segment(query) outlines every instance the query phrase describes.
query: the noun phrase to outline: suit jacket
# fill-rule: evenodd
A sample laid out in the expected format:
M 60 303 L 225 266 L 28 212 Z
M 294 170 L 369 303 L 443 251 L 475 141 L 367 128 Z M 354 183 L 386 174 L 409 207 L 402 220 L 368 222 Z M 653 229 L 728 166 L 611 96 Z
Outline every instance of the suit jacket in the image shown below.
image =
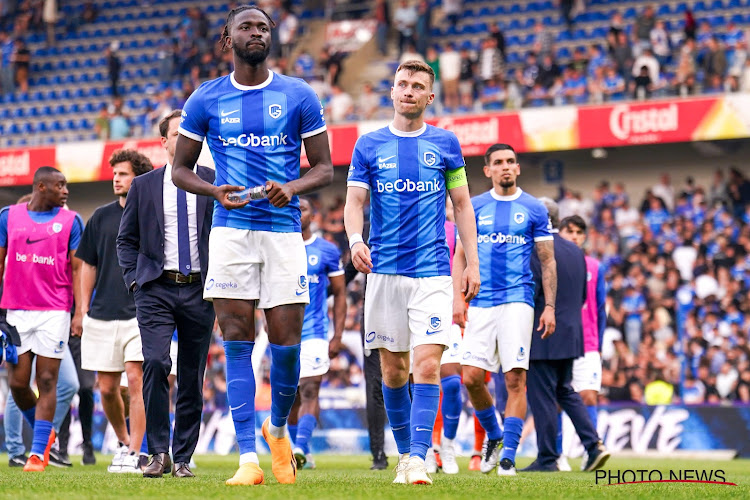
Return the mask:
M 165 237 L 163 191 L 165 168 L 159 168 L 133 179 L 126 201 L 117 239 L 117 251 L 119 264 L 122 269 L 124 280 L 130 290 L 134 284 L 141 286 L 160 277 L 163 271 Z M 198 248 L 202 281 L 204 285 L 208 264 L 208 239 L 211 227 L 213 210 L 213 200 L 205 196 L 196 196 L 196 209 L 198 240 Z M 205 181 L 213 183 L 215 178 L 215 170 L 198 165 L 196 173 Z
M 541 339 L 541 332 L 537 331 L 540 317 L 545 307 L 545 301 L 542 284 L 541 263 L 535 251 L 532 255 L 531 265 L 536 285 L 535 298 L 535 315 L 533 335 L 531 346 L 530 360 L 548 360 L 573 359 L 584 356 L 582 317 L 582 307 L 586 299 L 587 270 L 583 251 L 576 245 L 554 233 L 554 248 L 558 280 L 558 287 L 555 307 L 556 331 L 546 339 Z

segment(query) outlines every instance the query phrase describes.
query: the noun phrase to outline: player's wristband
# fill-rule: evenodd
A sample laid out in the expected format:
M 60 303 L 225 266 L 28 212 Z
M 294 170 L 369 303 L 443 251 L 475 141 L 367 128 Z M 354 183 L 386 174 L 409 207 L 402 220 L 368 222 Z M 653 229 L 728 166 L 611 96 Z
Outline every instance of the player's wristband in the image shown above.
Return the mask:
M 466 172 L 464 167 L 459 167 L 459 168 L 447 171 L 445 174 L 446 184 L 446 188 L 449 190 L 454 188 L 463 186 L 467 185 L 467 181 Z
M 553 309 L 554 311 L 555 307 L 553 304 L 548 304 L 550 303 L 546 304 L 545 303 L 545 307 L 549 307 Z
M 359 233 L 354 233 L 349 239 L 349 246 L 351 250 L 355 244 L 360 243 L 364 243 L 363 236 Z

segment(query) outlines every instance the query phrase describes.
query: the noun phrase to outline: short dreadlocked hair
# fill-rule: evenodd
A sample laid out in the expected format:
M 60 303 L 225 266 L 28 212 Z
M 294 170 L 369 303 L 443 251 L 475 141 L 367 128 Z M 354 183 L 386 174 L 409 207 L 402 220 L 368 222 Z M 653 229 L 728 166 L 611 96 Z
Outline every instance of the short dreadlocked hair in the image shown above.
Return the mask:
M 222 51 L 227 50 L 227 40 L 229 36 L 229 32 L 232 25 L 237 14 L 249 10 L 256 10 L 263 14 L 266 18 L 271 28 L 275 28 L 276 24 L 264 10 L 255 5 L 242 5 L 233 9 L 228 13 L 225 25 L 224 25 L 219 42 Z

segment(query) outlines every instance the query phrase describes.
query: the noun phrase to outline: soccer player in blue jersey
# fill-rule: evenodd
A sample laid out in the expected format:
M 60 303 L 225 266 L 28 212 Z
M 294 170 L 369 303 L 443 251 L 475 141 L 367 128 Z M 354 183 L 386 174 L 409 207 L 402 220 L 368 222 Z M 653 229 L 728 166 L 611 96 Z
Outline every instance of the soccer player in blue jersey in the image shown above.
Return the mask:
M 471 301 L 463 341 L 463 378 L 478 419 L 487 432 L 487 439 L 480 468 L 486 474 L 496 467 L 502 446 L 498 476 L 516 475 L 515 456 L 526 413 L 526 398 L 525 391 L 534 316 L 534 298 L 535 286 L 530 265 L 531 254 L 535 246 L 542 265 L 542 284 L 546 306 L 538 327 L 544 339 L 554 332 L 557 277 L 552 235 L 547 209 L 537 199 L 521 190 L 516 183 L 520 168 L 514 149 L 506 144 L 494 144 L 485 153 L 485 175 L 492 180 L 493 189 L 472 199 L 477 225 L 481 283 L 479 294 Z M 502 366 L 508 394 L 505 410 L 504 428 L 501 433 L 492 399 L 485 382 L 486 371 L 497 372 Z M 454 260 L 454 286 L 459 287 L 461 272 L 465 265 L 464 248 L 459 243 Z M 454 299 L 454 321 L 464 324 L 465 303 Z
M 448 193 L 453 201 L 456 226 L 466 245 L 467 266 L 461 280 L 462 290 L 470 301 L 479 290 L 479 271 L 476 250 L 476 229 L 460 146 L 454 133 L 425 124 L 424 111 L 433 101 L 434 71 L 420 61 L 406 61 L 397 68 L 391 93 L 395 111 L 393 122 L 388 126 L 360 137 L 355 146 L 348 181 L 345 221 L 354 267 L 368 275 L 365 304 L 365 348 L 380 349 L 384 402 L 400 455 L 394 483 L 432 484 L 424 463 L 439 403 L 441 355 L 450 341 L 452 289 L 448 248 L 445 232 L 445 198 Z M 369 247 L 362 239 L 364 203 L 370 191 L 370 228 Z M 410 354 L 413 348 L 413 401 L 408 388 Z
M 263 423 L 262 431 L 271 451 L 273 474 L 280 483 L 295 483 L 296 465 L 287 433 L 287 419 L 295 399 L 300 374 L 300 340 L 305 306 L 309 301 L 305 246 L 301 234 L 298 196 L 330 184 L 333 171 L 322 105 L 314 92 L 304 81 L 274 73 L 267 66 L 273 23 L 265 12 L 254 6 L 242 5 L 229 12 L 220 44 L 233 51 L 234 73 L 202 84 L 190 97 L 184 106 L 172 173 L 174 184 L 187 191 L 216 198 L 209 248 L 209 264 L 203 298 L 212 300 L 224 338 L 227 373 L 227 393 L 240 449 L 240 468 L 226 484 L 243 485 L 264 483 L 255 448 L 255 386 L 251 358 L 255 337 L 255 308 L 263 309 L 267 320 L 272 360 L 270 378 L 272 393 L 271 416 Z M 192 170 L 205 139 L 216 163 L 215 186 L 203 181 Z M 265 186 L 268 197 L 255 201 L 232 201 L 229 196 L 232 192 L 259 185 Z M 300 177 L 300 154 L 303 140 L 311 168 L 304 177 Z
M 337 356 L 340 350 L 347 310 L 346 283 L 339 250 L 337 246 L 313 234 L 310 227 L 313 211 L 308 199 L 300 199 L 302 237 L 306 247 L 310 302 L 305 311 L 301 340 L 301 364 L 298 396 L 289 419 L 289 430 L 295 445 L 293 451 L 299 467 L 303 466 L 307 463 L 308 468 L 314 468 L 314 464 L 310 458 L 310 440 L 320 412 L 318 397 L 323 375 L 328 372 L 331 359 Z M 328 339 L 329 325 L 327 295 L 329 283 L 333 297 L 333 338 Z

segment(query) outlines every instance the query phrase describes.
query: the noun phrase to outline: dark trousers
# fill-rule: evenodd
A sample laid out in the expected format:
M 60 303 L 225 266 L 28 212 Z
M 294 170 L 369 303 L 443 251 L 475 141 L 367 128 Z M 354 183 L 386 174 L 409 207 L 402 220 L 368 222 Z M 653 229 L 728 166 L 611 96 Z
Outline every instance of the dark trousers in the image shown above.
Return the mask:
M 203 403 L 202 394 L 204 375 L 214 316 L 212 304 L 202 299 L 203 288 L 200 282 L 180 285 L 160 279 L 149 283 L 136 290 L 135 300 L 144 356 L 143 371 L 143 392 L 146 415 L 147 442 L 149 454 L 169 453 L 170 420 L 169 415 L 170 402 L 168 376 L 171 368 L 170 345 L 173 333 L 176 327 L 178 336 L 177 393 L 172 449 L 175 462 L 189 462 L 198 441 Z
M 558 404 L 569 416 L 580 438 L 583 445 L 587 450 L 596 445 L 599 439 L 580 396 L 571 386 L 573 361 L 572 359 L 531 361 L 527 377 L 527 395 L 534 417 L 537 436 L 538 452 L 537 463 L 542 466 L 553 465 L 559 456 L 556 449 L 556 439 L 558 427 L 557 408 Z
M 384 455 L 384 431 L 386 415 L 382 389 L 382 377 L 379 350 L 370 350 L 369 355 L 365 354 L 364 359 L 364 371 L 366 395 L 366 408 L 369 440 L 371 452 L 374 458 Z M 364 347 L 364 318 L 361 318 L 361 334 Z
M 77 371 L 80 387 L 78 392 L 79 398 L 78 413 L 81 425 L 83 444 L 91 444 L 92 434 L 94 403 L 94 398 L 93 389 L 95 384 L 96 372 L 81 369 L 81 337 L 70 336 L 68 344 L 72 354 Z M 61 426 L 60 432 L 58 435 L 59 443 L 59 447 L 61 451 L 67 452 L 70 435 L 71 412 L 69 410 Z

